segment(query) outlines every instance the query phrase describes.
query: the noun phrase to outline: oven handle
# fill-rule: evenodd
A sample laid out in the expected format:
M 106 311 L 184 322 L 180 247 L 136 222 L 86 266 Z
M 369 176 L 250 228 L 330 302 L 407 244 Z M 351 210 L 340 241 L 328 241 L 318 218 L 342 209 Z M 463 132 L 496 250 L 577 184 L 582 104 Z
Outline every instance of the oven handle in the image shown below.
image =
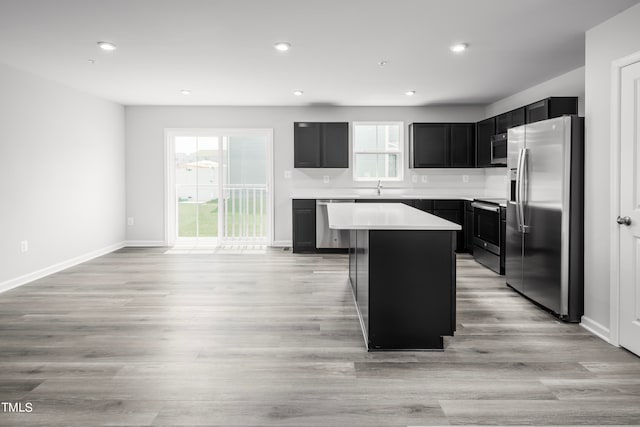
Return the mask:
M 474 208 L 485 210 L 498 213 L 500 211 L 500 207 L 495 205 L 480 203 L 476 202 L 472 202 L 471 205 Z

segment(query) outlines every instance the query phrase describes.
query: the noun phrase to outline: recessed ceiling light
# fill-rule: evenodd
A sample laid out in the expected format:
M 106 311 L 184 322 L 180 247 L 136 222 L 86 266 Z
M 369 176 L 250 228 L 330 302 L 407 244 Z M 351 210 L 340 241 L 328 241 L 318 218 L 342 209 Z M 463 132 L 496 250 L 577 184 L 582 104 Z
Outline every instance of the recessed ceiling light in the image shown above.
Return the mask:
M 384 60 L 382 60 L 378 62 L 378 65 L 381 67 L 383 67 L 387 65 L 388 63 L 388 61 Z
M 412 90 L 413 91 L 409 91 L 405 92 L 405 95 L 408 96 L 412 96 L 416 94 L 416 91 Z
M 450 49 L 451 51 L 456 53 L 460 53 L 464 51 L 468 48 L 469 45 L 466 43 L 459 43 L 451 46 Z
M 106 51 L 112 51 L 117 49 L 116 45 L 112 43 L 103 41 L 101 41 L 97 43 L 100 48 Z
M 274 48 L 279 51 L 287 51 L 291 48 L 291 44 L 287 42 L 278 42 L 274 44 Z
M 190 95 L 191 93 L 191 91 L 186 89 L 182 89 L 184 90 L 180 90 L 180 93 L 184 95 Z
M 299 96 L 303 95 L 304 92 L 300 90 L 297 90 L 293 92 L 294 95 Z

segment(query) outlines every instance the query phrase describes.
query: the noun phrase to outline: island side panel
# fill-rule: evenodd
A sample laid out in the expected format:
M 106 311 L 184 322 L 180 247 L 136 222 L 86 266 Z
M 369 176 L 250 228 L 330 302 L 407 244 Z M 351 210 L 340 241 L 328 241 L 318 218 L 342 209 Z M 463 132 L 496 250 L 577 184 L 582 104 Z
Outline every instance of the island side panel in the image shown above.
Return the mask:
M 368 337 L 370 349 L 435 349 L 442 348 L 442 336 L 452 336 L 455 328 L 455 231 L 433 230 L 370 230 L 369 235 L 369 287 Z
M 356 301 L 365 335 L 369 333 L 369 317 L 370 313 L 369 298 L 369 283 L 370 279 L 369 268 L 369 258 L 370 254 L 369 247 L 369 230 L 356 230 L 356 269 L 357 281 L 356 286 L 357 290 L 356 295 Z
M 353 293 L 354 299 L 357 300 L 357 235 L 357 230 L 349 230 L 349 279 L 350 283 Z

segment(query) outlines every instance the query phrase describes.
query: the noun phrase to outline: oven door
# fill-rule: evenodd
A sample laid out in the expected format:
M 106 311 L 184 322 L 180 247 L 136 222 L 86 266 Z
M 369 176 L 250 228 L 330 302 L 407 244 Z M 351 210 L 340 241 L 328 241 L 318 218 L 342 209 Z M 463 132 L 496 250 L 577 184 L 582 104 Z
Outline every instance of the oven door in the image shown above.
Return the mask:
M 500 256 L 500 206 L 491 204 L 478 202 L 473 202 L 472 205 L 474 209 L 474 244 L 479 246 L 496 255 Z

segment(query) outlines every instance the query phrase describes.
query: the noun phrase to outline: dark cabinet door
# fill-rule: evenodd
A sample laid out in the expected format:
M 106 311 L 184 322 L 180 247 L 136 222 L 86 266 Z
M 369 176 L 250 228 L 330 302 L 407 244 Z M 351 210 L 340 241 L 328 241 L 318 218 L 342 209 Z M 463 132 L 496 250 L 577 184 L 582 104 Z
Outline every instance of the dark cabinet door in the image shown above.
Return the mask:
M 464 223 L 465 247 L 466 251 L 472 253 L 473 251 L 474 222 L 473 215 L 473 209 L 471 206 L 471 202 L 465 202 Z
M 525 107 L 521 107 L 510 112 L 509 128 L 520 126 L 526 123 L 526 114 Z
M 477 167 L 482 167 L 491 166 L 491 137 L 495 134 L 496 125 L 495 127 L 496 119 L 497 118 L 494 117 L 478 122 L 477 127 L 476 161 Z
M 495 134 L 506 133 L 510 128 L 518 126 L 525 124 L 525 106 L 517 109 L 501 114 L 496 117 L 496 129 Z
M 321 123 L 297 122 L 294 125 L 294 168 L 316 168 L 321 167 Z
M 321 159 L 321 167 L 328 168 L 349 168 L 349 162 L 348 129 L 348 123 L 322 123 L 322 130 Z
M 475 167 L 475 125 L 471 123 L 454 123 L 450 125 L 450 141 L 451 167 Z
M 440 123 L 412 123 L 410 131 L 410 144 L 411 148 L 410 159 L 410 166 L 416 168 L 445 167 L 449 167 L 450 163 L 449 141 L 450 135 L 450 128 L 448 124 Z
M 542 100 L 532 104 L 526 107 L 526 119 L 527 123 L 533 123 L 539 121 L 546 120 L 549 116 L 549 104 L 548 100 Z
M 294 125 L 294 167 L 299 168 L 347 168 L 349 164 L 348 123 L 344 122 L 332 123 L 306 122 L 296 122 Z
M 316 248 L 316 223 L 315 200 L 306 200 L 295 199 L 293 202 L 293 239 L 293 253 L 308 252 L 315 252 Z
M 456 232 L 456 252 L 463 252 L 465 247 L 464 211 L 464 206 L 462 202 L 458 200 L 434 200 L 434 209 L 433 214 L 437 216 L 462 226 L 462 230 Z
M 504 113 L 497 116 L 496 117 L 496 127 L 495 134 L 499 134 L 507 132 L 507 130 L 509 127 L 509 113 Z
M 577 114 L 578 110 L 578 97 L 551 97 L 526 106 L 526 123 L 532 123 L 569 114 Z

